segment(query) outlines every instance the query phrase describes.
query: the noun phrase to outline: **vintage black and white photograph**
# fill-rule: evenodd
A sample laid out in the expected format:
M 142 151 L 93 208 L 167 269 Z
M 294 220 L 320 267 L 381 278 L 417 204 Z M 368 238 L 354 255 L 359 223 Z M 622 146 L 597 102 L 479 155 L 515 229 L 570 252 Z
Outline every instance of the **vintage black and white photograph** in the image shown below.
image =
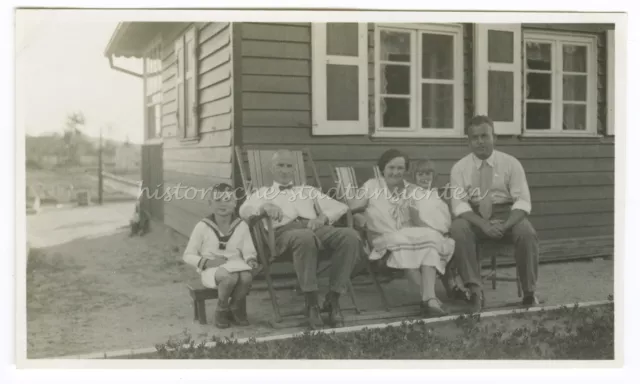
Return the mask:
M 268 10 L 237 16 L 205 10 L 186 13 L 126 12 L 120 18 L 101 10 L 20 9 L 16 10 L 16 97 L 19 135 L 23 135 L 26 200 L 26 254 L 22 264 L 26 302 L 24 351 L 26 360 L 182 360 L 193 359 L 290 360 L 513 360 L 612 361 L 618 359 L 614 328 L 614 264 L 614 200 L 616 136 L 626 127 L 616 120 L 616 86 L 622 83 L 616 62 L 627 41 L 619 33 L 625 14 L 568 14 L 564 22 L 538 14 L 451 13 L 441 19 L 427 12 L 380 15 L 363 12 L 333 12 L 334 18 L 308 11 L 275 16 Z

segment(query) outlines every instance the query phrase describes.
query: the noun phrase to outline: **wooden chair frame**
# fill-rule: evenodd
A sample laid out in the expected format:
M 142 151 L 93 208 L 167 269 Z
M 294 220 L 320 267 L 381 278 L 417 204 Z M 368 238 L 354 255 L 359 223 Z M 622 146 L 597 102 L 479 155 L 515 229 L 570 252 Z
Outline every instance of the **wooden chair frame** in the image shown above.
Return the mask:
M 277 258 L 275 232 L 272 220 L 267 215 L 259 215 L 251 218 L 248 222 L 267 285 L 274 313 L 274 322 L 279 323 L 284 318 L 303 314 L 304 310 L 286 312 L 282 311 L 278 303 L 270 266 L 271 262 Z M 257 147 L 244 147 L 236 146 L 235 150 L 244 189 L 248 195 L 252 190 L 265 186 L 270 186 L 273 182 L 270 171 L 265 172 L 270 164 L 272 155 L 279 149 L 268 149 Z M 296 157 L 294 181 L 297 185 L 306 184 L 306 174 L 304 157 L 306 157 L 313 174 L 313 178 L 317 187 L 321 188 L 320 178 L 308 148 L 292 150 Z M 352 284 L 348 283 L 347 289 L 354 306 L 341 310 L 355 309 L 356 313 L 360 313 Z M 249 164 L 249 175 L 245 172 L 244 161 L 244 155 L 246 151 Z M 322 274 L 328 267 L 318 270 L 318 275 Z
M 366 232 L 366 228 L 356 228 L 354 215 L 361 213 L 365 210 L 355 210 L 349 209 L 347 216 L 348 225 L 358 231 L 365 246 L 365 251 L 363 255 L 368 274 L 370 275 L 386 311 L 391 311 L 392 307 L 385 293 L 378 275 L 372 267 L 372 261 L 368 258 L 374 248 L 369 239 Z M 351 166 L 338 167 L 332 166 L 332 173 L 339 195 L 344 197 L 347 191 L 345 190 L 349 187 L 357 189 L 359 186 L 356 180 L 355 170 Z M 380 173 L 378 168 L 374 165 L 374 177 L 379 177 Z M 346 198 L 341 198 L 342 202 L 348 205 Z M 387 253 L 381 260 L 385 260 L 388 255 Z M 349 179 L 345 181 L 345 175 Z

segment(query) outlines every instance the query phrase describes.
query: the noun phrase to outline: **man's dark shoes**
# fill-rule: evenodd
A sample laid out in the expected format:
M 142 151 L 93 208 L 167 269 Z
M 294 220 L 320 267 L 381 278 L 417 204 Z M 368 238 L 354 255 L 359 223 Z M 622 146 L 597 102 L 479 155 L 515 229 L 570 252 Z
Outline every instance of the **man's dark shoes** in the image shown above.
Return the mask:
M 344 324 L 344 318 L 340 310 L 339 303 L 339 294 L 335 292 L 329 292 L 326 296 L 325 301 L 323 305 L 323 312 L 329 312 L 328 322 L 330 326 L 334 327 Z
M 306 308 L 305 310 L 309 325 L 312 330 L 319 329 L 323 328 L 324 324 L 321 318 L 319 304 L 318 306 L 317 293 L 315 292 L 306 292 L 305 295 Z
M 469 300 L 471 304 L 470 311 L 472 313 L 477 313 L 481 312 L 484 307 L 484 295 L 482 291 L 480 290 L 476 290 L 472 291 L 470 296 L 470 300 Z
M 535 306 L 539 304 L 539 301 L 535 294 L 526 294 L 523 299 L 523 303 L 522 301 L 523 306 L 528 307 Z

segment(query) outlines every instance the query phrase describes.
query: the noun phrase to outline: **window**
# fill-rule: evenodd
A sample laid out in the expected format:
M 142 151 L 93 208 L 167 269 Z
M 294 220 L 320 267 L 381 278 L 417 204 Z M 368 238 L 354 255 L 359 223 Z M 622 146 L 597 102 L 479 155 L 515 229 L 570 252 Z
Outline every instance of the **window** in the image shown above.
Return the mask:
M 522 37 L 520 24 L 475 24 L 475 77 L 474 98 L 475 114 L 488 115 L 494 122 L 494 129 L 496 134 L 520 135 L 522 131 L 521 125 L 522 119 L 521 113 L 522 93 L 521 55 Z
M 198 128 L 199 124 L 199 117 L 197 80 L 197 65 L 198 61 L 197 52 L 197 34 L 195 28 L 191 28 L 175 42 L 177 101 L 178 105 L 176 114 L 179 134 L 182 139 L 192 140 L 198 138 L 199 132 Z
M 597 134 L 596 68 L 595 37 L 543 33 L 525 32 L 524 77 L 525 86 L 524 95 L 524 119 L 525 133 L 529 135 L 593 135 Z
M 375 124 L 377 136 L 399 137 L 435 137 L 460 136 L 463 132 L 463 77 L 462 54 L 462 27 L 454 25 L 409 24 L 389 25 L 376 25 L 374 49 L 375 99 Z
M 368 98 L 367 87 L 368 83 L 367 74 L 367 29 L 366 24 L 351 23 L 312 23 L 312 30 L 313 47 L 312 52 L 312 109 L 313 113 L 312 134 L 317 135 L 363 135 L 368 133 Z
M 144 59 L 145 104 L 146 124 L 145 140 L 162 137 L 162 68 L 162 46 L 161 41 L 155 41 L 147 52 Z
M 615 30 L 607 30 L 607 61 L 606 65 L 607 69 L 607 126 L 606 131 L 608 135 L 615 135 Z

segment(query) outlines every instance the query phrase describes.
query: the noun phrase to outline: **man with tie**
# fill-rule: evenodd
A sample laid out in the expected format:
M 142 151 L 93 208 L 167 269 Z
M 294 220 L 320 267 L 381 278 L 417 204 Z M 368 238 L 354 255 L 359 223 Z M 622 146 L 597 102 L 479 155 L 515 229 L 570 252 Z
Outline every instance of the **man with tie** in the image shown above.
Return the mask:
M 335 326 L 343 321 L 339 309 L 339 296 L 344 292 L 362 248 L 358 233 L 350 228 L 336 228 L 331 225 L 343 216 L 349 209 L 346 205 L 331 198 L 316 189 L 306 185 L 294 185 L 294 156 L 290 150 L 278 150 L 272 158 L 271 169 L 274 181 L 271 187 L 263 187 L 251 194 L 239 210 L 240 216 L 245 219 L 266 213 L 272 220 L 275 233 L 277 255 L 291 255 L 294 267 L 301 288 L 305 296 L 306 312 L 310 327 L 315 329 L 323 326 L 317 295 L 318 288 L 317 275 L 318 256 L 320 251 L 331 256 L 330 285 L 324 306 L 329 310 L 329 324 Z
M 535 293 L 538 271 L 539 246 L 536 232 L 527 218 L 531 211 L 531 202 L 530 193 L 524 170 L 520 162 L 514 157 L 494 149 L 495 135 L 492 120 L 486 116 L 474 116 L 467 131 L 469 146 L 472 152 L 457 162 L 451 170 L 451 201 L 454 218 L 450 231 L 452 237 L 455 241 L 454 259 L 462 279 L 471 292 L 472 312 L 479 312 L 484 304 L 484 299 L 479 261 L 476 254 L 476 242 L 480 239 L 499 239 L 509 237 L 515 245 L 516 266 L 524 294 L 523 305 L 530 306 L 538 303 Z

